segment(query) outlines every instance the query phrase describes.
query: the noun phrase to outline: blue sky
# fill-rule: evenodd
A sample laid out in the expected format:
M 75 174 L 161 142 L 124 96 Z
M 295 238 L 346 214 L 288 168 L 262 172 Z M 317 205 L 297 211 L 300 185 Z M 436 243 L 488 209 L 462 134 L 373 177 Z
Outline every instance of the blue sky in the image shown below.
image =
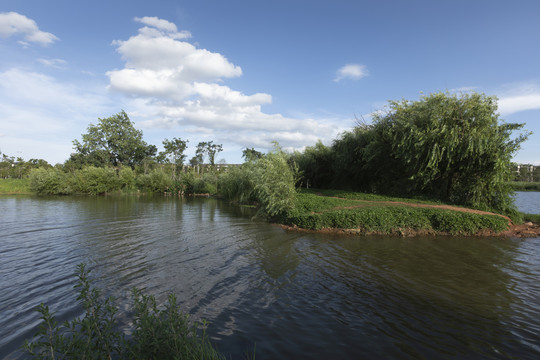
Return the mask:
M 241 163 L 241 150 L 249 146 L 265 152 L 277 140 L 285 149 L 298 149 L 313 145 L 319 139 L 328 145 L 340 132 L 353 128 L 356 116 L 369 122 L 371 113 L 382 109 L 388 100 L 418 99 L 422 93 L 476 91 L 499 97 L 500 117 L 508 122 L 526 123 L 526 129 L 534 132 L 513 160 L 519 162 L 540 164 L 540 1 L 454 0 L 396 1 L 315 1 L 311 0 L 237 1 L 182 0 L 116 1 L 3 0 L 0 4 L 0 151 L 11 156 L 44 159 L 52 163 L 64 162 L 72 151 L 72 141 L 81 137 L 89 124 L 124 110 L 144 134 L 144 140 L 159 147 L 163 139 L 177 137 L 189 140 L 187 153 L 190 158 L 199 140 L 223 144 L 224 151 L 217 156 L 228 163 Z

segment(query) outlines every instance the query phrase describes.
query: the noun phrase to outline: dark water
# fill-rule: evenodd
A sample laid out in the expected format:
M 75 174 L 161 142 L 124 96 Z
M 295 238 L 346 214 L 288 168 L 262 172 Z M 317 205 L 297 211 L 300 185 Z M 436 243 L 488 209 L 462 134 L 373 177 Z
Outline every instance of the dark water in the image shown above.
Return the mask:
M 22 342 L 33 334 L 39 321 L 35 308 L 41 301 L 48 304 L 61 321 L 80 315 L 73 289 L 76 264 L 86 262 L 98 284 L 127 304 L 132 286 L 143 288 L 164 302 L 169 291 L 175 292 L 184 309 L 195 318 L 206 318 L 210 323 L 208 330 L 218 349 L 233 358 L 240 358 L 256 344 L 257 359 L 417 358 L 504 359 L 540 359 L 540 238 L 526 239 L 438 237 L 422 238 L 360 237 L 289 232 L 268 224 L 250 221 L 250 209 L 236 207 L 211 199 L 79 198 L 0 197 L 0 358 L 16 358 Z

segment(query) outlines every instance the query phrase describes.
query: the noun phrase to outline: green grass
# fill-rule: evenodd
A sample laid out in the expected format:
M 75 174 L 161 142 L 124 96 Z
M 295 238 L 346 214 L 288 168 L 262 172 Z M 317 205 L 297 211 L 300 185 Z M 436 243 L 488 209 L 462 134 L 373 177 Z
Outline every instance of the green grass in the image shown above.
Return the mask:
M 25 178 L 21 179 L 9 178 L 11 179 L 0 179 L 0 194 L 32 194 L 29 184 L 29 179 Z
M 540 224 L 540 214 L 532 214 L 522 213 L 524 222 L 532 222 L 538 224 Z
M 363 193 L 359 192 L 355 192 L 342 190 L 326 189 L 311 189 L 307 190 L 303 189 L 302 192 L 306 193 L 317 194 L 321 194 L 325 196 L 337 197 L 345 199 L 354 200 L 379 201 L 384 201 L 405 202 L 409 203 L 430 204 L 441 204 L 441 202 L 436 201 L 428 199 L 424 197 L 412 198 L 395 197 L 383 195 Z
M 443 209 L 412 207 L 398 204 L 394 205 L 364 202 L 351 200 L 351 198 L 372 201 L 397 201 L 409 203 L 420 203 L 414 199 L 392 198 L 365 194 L 324 190 L 325 195 L 339 196 L 346 195 L 348 199 L 341 199 L 319 196 L 314 192 L 302 192 L 298 194 L 295 208 L 286 215 L 282 220 L 284 224 L 312 230 L 331 229 L 356 229 L 362 232 L 389 234 L 401 233 L 403 231 L 424 231 L 465 235 L 472 235 L 484 230 L 491 230 L 498 232 L 508 229 L 508 221 L 500 216 L 492 215 L 481 215 Z M 437 203 L 423 201 L 424 205 Z
M 540 182 L 521 182 L 513 181 L 515 182 L 510 182 L 511 188 L 515 191 L 540 191 Z

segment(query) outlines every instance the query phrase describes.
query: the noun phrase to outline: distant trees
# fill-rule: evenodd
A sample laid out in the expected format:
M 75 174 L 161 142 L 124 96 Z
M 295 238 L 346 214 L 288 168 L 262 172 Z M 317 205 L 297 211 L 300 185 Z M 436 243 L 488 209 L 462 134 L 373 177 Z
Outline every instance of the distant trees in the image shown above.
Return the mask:
M 211 166 L 215 166 L 215 158 L 217 154 L 223 150 L 222 145 L 220 144 L 214 144 L 212 140 L 208 142 L 199 142 L 196 149 L 196 159 L 200 165 L 203 163 L 205 157 L 208 156 L 208 159 Z

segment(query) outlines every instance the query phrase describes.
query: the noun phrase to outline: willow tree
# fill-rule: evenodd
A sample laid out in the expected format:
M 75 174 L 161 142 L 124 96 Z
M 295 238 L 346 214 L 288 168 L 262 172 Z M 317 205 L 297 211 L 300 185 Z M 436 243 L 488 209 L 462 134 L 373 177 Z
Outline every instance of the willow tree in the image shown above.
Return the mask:
M 445 93 L 437 93 L 422 97 L 419 101 L 390 101 L 386 114 L 374 115 L 373 130 L 377 135 L 378 142 L 384 142 L 383 146 L 376 141 L 370 145 L 373 149 L 384 148 L 390 152 L 387 156 L 388 161 L 403 170 L 402 179 L 393 179 L 407 184 L 409 192 L 415 192 L 459 204 L 508 211 L 512 206 L 511 190 L 506 183 L 511 180 L 511 159 L 528 136 L 527 132 L 513 136 L 513 132 L 522 128 L 524 124 L 506 123 L 499 119 L 496 98 L 476 93 L 457 95 Z

